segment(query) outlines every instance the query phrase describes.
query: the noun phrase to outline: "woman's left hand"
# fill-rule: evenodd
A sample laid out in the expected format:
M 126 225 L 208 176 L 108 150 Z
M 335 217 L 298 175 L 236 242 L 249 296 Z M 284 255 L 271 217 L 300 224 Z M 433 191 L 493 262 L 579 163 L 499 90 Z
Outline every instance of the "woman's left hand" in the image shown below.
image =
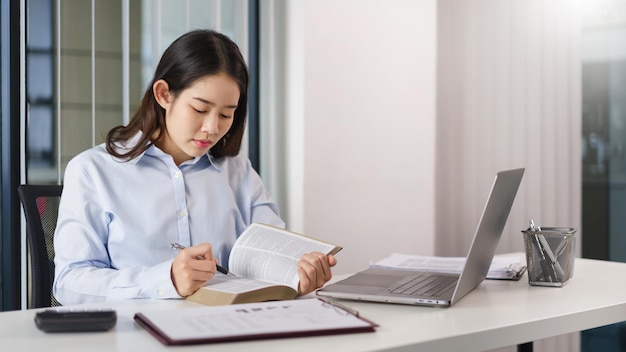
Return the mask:
M 299 295 L 305 295 L 321 287 L 332 278 L 331 267 L 335 266 L 337 262 L 333 255 L 328 255 L 318 252 L 312 252 L 302 256 L 298 263 L 298 272 L 300 280 L 299 287 Z

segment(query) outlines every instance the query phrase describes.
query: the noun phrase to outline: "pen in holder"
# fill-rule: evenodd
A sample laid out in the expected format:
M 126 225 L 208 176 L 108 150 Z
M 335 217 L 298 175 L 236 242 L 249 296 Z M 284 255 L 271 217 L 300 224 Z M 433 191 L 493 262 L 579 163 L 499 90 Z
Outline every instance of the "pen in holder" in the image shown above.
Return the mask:
M 529 230 L 523 230 L 526 256 L 529 285 L 560 287 L 564 286 L 573 275 L 575 252 L 575 235 L 576 230 L 572 228 L 550 227 L 535 227 L 531 219 Z

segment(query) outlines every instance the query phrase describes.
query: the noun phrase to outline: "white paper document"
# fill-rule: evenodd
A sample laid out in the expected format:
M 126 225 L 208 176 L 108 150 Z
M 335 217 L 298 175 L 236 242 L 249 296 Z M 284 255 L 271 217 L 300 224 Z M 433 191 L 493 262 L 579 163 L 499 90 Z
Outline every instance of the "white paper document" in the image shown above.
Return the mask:
M 135 320 L 165 344 L 187 344 L 209 342 L 232 341 L 243 339 L 270 337 L 315 335 L 320 334 L 359 332 L 373 331 L 377 325 L 359 316 L 357 312 L 335 302 L 327 302 L 317 298 L 266 302 L 186 309 L 174 311 L 159 310 L 142 312 L 135 315 Z
M 370 264 L 370 268 L 383 268 L 413 270 L 421 270 L 437 272 L 457 273 L 461 272 L 466 261 L 465 257 L 420 256 L 397 253 L 393 253 L 388 257 Z M 518 278 L 525 270 L 522 256 L 496 256 L 493 260 L 487 275 L 487 279 L 509 279 Z

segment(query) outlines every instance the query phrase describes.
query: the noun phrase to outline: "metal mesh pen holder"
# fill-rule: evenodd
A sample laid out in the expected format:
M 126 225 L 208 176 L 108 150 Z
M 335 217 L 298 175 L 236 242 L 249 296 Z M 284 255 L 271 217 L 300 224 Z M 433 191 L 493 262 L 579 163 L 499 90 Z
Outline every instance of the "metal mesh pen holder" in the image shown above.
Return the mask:
M 575 234 L 576 230 L 572 228 L 546 227 L 535 230 L 523 230 L 526 255 L 528 279 L 530 285 L 558 287 L 564 286 L 573 275 L 575 252 Z

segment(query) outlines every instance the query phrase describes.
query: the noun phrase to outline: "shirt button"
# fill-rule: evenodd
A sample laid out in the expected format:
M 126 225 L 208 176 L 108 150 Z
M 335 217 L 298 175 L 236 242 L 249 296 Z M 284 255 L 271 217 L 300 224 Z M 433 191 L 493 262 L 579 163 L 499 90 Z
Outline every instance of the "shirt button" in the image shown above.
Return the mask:
M 163 297 L 165 295 L 165 291 L 162 289 L 158 289 L 157 292 L 159 296 Z
M 180 178 L 181 174 L 180 171 L 178 171 L 174 173 L 174 177 L 176 178 Z
M 179 217 L 184 217 L 186 216 L 186 212 L 185 210 L 181 210 L 179 213 Z

